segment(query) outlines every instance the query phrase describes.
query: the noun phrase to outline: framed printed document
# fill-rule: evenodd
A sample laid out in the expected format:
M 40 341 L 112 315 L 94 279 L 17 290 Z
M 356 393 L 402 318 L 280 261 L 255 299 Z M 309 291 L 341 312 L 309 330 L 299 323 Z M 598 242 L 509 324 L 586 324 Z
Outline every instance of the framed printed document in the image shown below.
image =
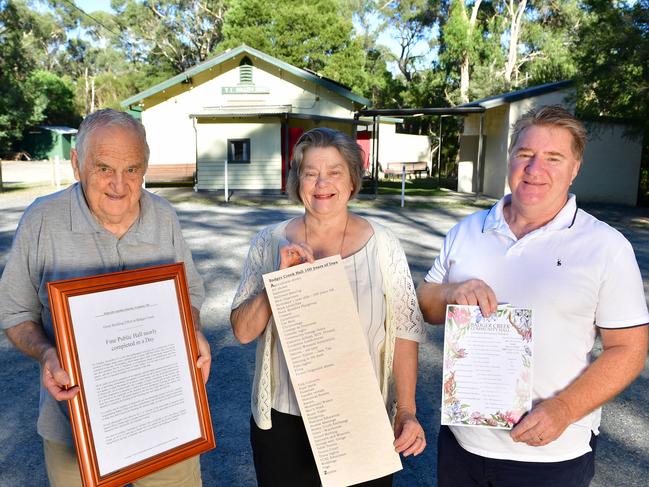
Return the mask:
M 531 309 L 500 306 L 492 316 L 483 317 L 478 306 L 448 305 L 446 313 L 444 349 L 442 405 L 441 424 L 457 426 L 472 426 L 511 429 L 532 406 L 532 358 L 533 342 Z
M 215 443 L 207 397 L 200 370 L 195 366 L 198 355 L 190 303 L 183 264 L 179 263 L 48 283 L 48 292 L 61 366 L 69 373 L 72 386 L 79 386 L 80 392 L 69 402 L 70 416 L 82 478 L 85 485 L 106 487 L 126 484 L 134 480 L 213 448 Z

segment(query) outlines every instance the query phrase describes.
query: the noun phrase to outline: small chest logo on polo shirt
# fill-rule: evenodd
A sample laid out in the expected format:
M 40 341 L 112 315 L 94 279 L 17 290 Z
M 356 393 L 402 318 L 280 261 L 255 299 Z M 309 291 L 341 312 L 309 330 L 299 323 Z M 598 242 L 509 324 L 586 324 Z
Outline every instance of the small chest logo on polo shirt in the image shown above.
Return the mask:
M 561 259 L 557 259 L 556 264 L 557 268 L 558 267 L 562 266 L 562 262 Z

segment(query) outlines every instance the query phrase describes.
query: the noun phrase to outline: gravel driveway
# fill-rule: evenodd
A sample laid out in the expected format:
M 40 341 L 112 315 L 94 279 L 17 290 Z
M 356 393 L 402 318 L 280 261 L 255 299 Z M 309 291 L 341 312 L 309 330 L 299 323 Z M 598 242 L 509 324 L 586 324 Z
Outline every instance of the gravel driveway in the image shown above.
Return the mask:
M 255 486 L 250 448 L 248 443 L 249 395 L 254 364 L 254 343 L 242 347 L 233 339 L 229 325 L 229 309 L 251 237 L 263 226 L 299 214 L 299 208 L 284 205 L 262 206 L 223 205 L 204 195 L 185 190 L 155 190 L 173 201 L 199 270 L 204 277 L 208 296 L 202 311 L 202 319 L 214 356 L 211 378 L 207 386 L 217 440 L 217 448 L 203 457 L 202 464 L 204 484 L 208 486 Z M 35 432 L 38 398 L 38 368 L 36 363 L 15 351 L 4 336 L 0 334 L 0 444 L 0 486 L 46 486 L 40 439 Z M 649 380 L 649 367 L 646 366 L 640 378 L 604 409 L 602 433 L 598 449 L 597 473 L 592 485 L 596 487 L 646 486 L 649 473 Z M 361 202 L 355 210 L 365 216 L 370 216 L 386 224 L 400 237 L 407 254 L 415 281 L 420 281 L 436 255 L 444 235 L 456 221 L 477 209 L 458 203 L 422 208 L 379 208 Z M 441 328 L 428 327 L 428 340 L 421 348 L 417 399 L 420 418 L 426 431 L 429 445 L 422 456 L 404 460 L 404 470 L 396 475 L 395 487 L 435 486 L 436 431 L 439 420 L 442 342 L 443 337 Z M 592 206 L 587 209 L 623 232 L 634 246 L 645 281 L 645 290 L 649 292 L 649 209 Z M 40 190 L 11 191 L 0 194 L 0 270 L 4 267 L 15 228 L 22 213 Z

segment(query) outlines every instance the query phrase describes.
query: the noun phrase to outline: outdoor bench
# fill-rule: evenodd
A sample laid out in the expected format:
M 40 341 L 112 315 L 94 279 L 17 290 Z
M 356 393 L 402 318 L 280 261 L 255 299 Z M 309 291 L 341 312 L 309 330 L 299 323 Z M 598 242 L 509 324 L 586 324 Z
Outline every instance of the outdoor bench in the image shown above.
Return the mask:
M 418 161 L 416 162 L 391 162 L 387 163 L 386 168 L 382 173 L 388 177 L 397 176 L 401 176 L 403 169 L 404 165 L 406 175 L 415 175 L 415 177 L 419 177 L 422 173 L 426 176 L 428 176 L 428 166 L 426 161 Z

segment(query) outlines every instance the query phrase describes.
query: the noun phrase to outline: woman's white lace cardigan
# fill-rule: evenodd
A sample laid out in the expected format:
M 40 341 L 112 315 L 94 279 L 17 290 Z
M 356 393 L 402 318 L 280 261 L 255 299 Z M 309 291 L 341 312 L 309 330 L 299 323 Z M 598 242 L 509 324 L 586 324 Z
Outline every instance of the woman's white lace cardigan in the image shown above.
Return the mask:
M 395 338 L 398 330 L 424 337 L 423 320 L 418 304 L 414 286 L 404 252 L 396 236 L 387 228 L 370 220 L 376 239 L 379 263 L 383 277 L 383 287 L 386 298 L 386 331 L 383 376 L 381 382 L 381 391 L 385 402 L 392 410 L 394 405 L 394 387 L 392 372 Z M 285 230 L 288 220 L 265 228 L 253 239 L 240 283 L 232 305 L 233 310 L 243 303 L 246 299 L 259 293 L 263 288 L 263 274 L 277 270 L 279 266 L 279 248 L 285 241 Z M 267 328 L 257 339 L 255 373 L 251 401 L 252 415 L 259 429 L 271 429 L 272 386 L 272 373 L 271 354 L 274 337 L 272 329 L 275 325 L 271 315 Z

